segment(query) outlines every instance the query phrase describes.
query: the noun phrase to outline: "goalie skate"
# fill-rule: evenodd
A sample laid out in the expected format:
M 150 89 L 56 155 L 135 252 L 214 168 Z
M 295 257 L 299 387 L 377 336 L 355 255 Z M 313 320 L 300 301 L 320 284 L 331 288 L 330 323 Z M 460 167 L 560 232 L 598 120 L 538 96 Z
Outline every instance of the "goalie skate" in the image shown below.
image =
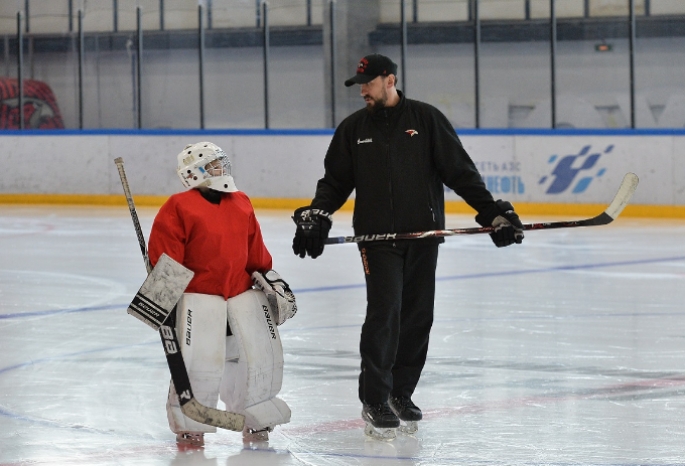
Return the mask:
M 272 427 L 257 430 L 250 428 L 245 427 L 243 431 L 243 443 L 254 443 L 269 442 L 269 433 L 273 431 Z
M 387 403 L 372 405 L 363 404 L 362 418 L 366 423 L 364 432 L 367 437 L 378 440 L 390 441 L 396 439 L 396 429 L 400 426 L 400 421 L 390 408 Z
M 201 432 L 182 432 L 177 434 L 176 438 L 177 444 L 181 447 L 193 447 L 198 448 L 204 446 L 204 434 Z
M 422 418 L 422 412 L 409 398 L 393 397 L 391 396 L 388 402 L 390 409 L 396 414 L 400 421 L 399 431 L 405 434 L 412 435 L 418 431 L 418 423 Z

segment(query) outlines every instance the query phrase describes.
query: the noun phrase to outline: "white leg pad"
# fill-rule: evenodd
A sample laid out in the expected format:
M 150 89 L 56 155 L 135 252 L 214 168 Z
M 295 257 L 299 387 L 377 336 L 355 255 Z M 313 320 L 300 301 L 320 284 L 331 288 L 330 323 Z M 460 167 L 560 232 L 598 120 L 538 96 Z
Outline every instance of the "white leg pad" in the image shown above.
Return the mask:
M 198 402 L 209 407 L 217 407 L 221 379 L 224 367 L 226 324 L 226 301 L 220 296 L 197 294 L 184 294 L 177 307 L 176 330 L 193 392 Z M 167 415 L 171 430 L 176 433 L 186 431 L 211 433 L 216 431 L 216 427 L 199 423 L 187 417 L 182 412 L 172 383 L 167 403 Z
M 226 404 L 227 410 L 246 414 L 246 426 L 256 430 L 290 422 L 290 410 L 283 401 L 275 397 L 281 389 L 283 373 L 283 354 L 280 337 L 275 322 L 271 316 L 267 299 L 263 292 L 256 290 L 249 290 L 239 295 L 229 299 L 227 303 L 228 319 L 233 335 L 226 338 L 226 360 L 221 388 L 221 398 Z

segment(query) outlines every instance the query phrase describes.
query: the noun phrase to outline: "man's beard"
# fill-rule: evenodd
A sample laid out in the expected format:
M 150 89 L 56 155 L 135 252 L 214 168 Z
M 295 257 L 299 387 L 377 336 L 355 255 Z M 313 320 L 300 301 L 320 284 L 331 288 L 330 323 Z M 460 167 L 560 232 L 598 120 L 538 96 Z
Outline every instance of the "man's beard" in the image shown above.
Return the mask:
M 383 95 L 380 98 L 376 99 L 371 98 L 371 102 L 366 102 L 366 108 L 368 112 L 372 114 L 378 112 L 386 107 L 387 99 L 387 93 L 383 91 Z

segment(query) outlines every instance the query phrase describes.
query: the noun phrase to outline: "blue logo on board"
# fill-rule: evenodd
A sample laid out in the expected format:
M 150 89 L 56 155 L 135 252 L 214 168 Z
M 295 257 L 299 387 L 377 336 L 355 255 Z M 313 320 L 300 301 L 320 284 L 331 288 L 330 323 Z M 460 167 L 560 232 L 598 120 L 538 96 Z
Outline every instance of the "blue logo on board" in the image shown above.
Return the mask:
M 578 154 L 567 155 L 560 158 L 556 155 L 552 155 L 547 162 L 551 164 L 557 163 L 552 171 L 553 179 L 546 191 L 547 194 L 558 194 L 566 191 L 570 188 L 572 194 L 579 194 L 584 192 L 595 178 L 599 178 L 605 173 L 606 169 L 596 167 L 598 161 L 603 154 L 608 154 L 614 149 L 614 145 L 607 146 L 602 153 L 596 152 L 591 154 L 591 145 L 587 145 L 582 148 Z M 539 184 L 545 184 L 548 180 L 549 176 L 544 176 L 539 180 Z

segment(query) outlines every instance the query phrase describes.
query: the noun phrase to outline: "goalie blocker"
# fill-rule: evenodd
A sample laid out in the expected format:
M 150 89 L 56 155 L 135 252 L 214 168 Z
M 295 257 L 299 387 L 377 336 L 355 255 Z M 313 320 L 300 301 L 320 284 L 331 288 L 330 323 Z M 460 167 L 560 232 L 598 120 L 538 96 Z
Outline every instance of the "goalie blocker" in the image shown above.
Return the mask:
M 192 271 L 172 259 L 167 254 L 162 254 L 154 268 L 150 273 L 126 311 L 152 328 L 158 331 L 178 302 L 194 275 Z

